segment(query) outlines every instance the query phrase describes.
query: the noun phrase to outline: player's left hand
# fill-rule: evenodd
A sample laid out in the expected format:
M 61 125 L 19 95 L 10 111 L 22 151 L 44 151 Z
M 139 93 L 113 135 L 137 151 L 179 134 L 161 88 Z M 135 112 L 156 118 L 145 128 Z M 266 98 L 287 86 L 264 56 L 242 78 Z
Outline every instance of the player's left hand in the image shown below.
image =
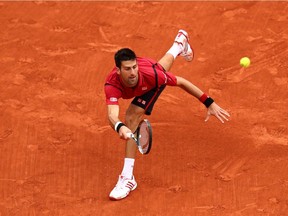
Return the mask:
M 207 115 L 205 121 L 206 122 L 208 121 L 211 115 L 213 115 L 223 123 L 224 123 L 224 120 L 229 121 L 228 118 L 229 116 L 230 118 L 230 114 L 227 111 L 223 109 L 214 102 L 209 106 L 207 113 Z

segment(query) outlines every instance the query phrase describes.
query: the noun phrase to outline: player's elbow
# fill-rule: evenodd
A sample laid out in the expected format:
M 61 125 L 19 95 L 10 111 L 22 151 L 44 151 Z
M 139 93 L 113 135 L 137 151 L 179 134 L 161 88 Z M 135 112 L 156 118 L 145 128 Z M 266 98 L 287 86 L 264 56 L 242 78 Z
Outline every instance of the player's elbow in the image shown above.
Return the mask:
M 185 85 L 185 79 L 181 77 L 177 76 L 176 79 L 177 77 L 177 86 L 182 87 L 182 89 Z

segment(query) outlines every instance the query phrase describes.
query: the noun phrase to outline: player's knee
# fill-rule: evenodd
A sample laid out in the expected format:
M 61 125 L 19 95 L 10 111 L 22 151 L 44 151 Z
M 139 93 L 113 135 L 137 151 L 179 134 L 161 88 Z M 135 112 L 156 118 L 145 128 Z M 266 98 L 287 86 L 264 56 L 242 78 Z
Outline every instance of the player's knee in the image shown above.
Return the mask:
M 138 125 L 138 124 L 141 120 L 143 116 L 143 112 L 139 112 L 131 113 L 127 112 L 126 115 L 125 121 L 127 126 L 129 127 L 133 127 Z

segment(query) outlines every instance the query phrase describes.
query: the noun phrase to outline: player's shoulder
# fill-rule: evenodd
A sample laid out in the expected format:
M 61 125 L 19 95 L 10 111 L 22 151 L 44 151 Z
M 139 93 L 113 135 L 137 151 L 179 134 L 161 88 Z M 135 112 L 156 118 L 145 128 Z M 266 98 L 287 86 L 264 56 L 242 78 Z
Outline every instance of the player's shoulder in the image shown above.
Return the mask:
M 106 82 L 110 82 L 109 81 L 117 79 L 118 76 L 116 72 L 117 72 L 117 71 L 116 67 L 114 67 L 107 76 L 106 78 Z
M 143 66 L 147 65 L 151 65 L 152 63 L 152 65 L 156 63 L 157 62 L 153 59 L 145 57 L 137 57 L 137 61 L 138 65 L 145 65 Z

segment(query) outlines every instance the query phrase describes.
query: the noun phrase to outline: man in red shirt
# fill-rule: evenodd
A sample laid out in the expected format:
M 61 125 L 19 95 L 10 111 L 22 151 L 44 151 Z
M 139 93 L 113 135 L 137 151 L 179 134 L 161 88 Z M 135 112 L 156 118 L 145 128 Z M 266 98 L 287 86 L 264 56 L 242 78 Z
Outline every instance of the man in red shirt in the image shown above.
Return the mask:
M 109 195 L 110 200 L 119 200 L 125 198 L 132 190 L 136 189 L 137 185 L 133 172 L 135 158 L 137 147 L 133 140 L 129 139 L 129 133 L 134 132 L 145 114 L 150 115 L 152 111 L 153 107 L 159 96 L 166 86 L 176 86 L 180 87 L 188 93 L 200 100 L 208 108 L 206 122 L 212 114 L 223 123 L 226 119 L 228 122 L 229 113 L 217 105 L 212 98 L 207 95 L 189 81 L 183 78 L 170 73 L 169 71 L 174 61 L 178 55 L 183 56 L 188 61 L 192 61 L 193 57 L 193 51 L 189 43 L 188 33 L 180 29 L 172 46 L 162 58 L 157 62 L 152 59 L 137 57 L 131 49 L 125 48 L 121 49 L 115 53 L 115 68 L 111 71 L 106 80 L 104 89 L 106 96 L 106 102 L 108 109 L 108 116 L 109 122 L 113 129 L 119 134 L 120 138 L 127 140 L 124 163 L 123 169 L 116 185 Z M 118 101 L 120 98 L 127 99 L 134 98 L 127 110 L 124 124 L 119 118 L 119 105 Z

